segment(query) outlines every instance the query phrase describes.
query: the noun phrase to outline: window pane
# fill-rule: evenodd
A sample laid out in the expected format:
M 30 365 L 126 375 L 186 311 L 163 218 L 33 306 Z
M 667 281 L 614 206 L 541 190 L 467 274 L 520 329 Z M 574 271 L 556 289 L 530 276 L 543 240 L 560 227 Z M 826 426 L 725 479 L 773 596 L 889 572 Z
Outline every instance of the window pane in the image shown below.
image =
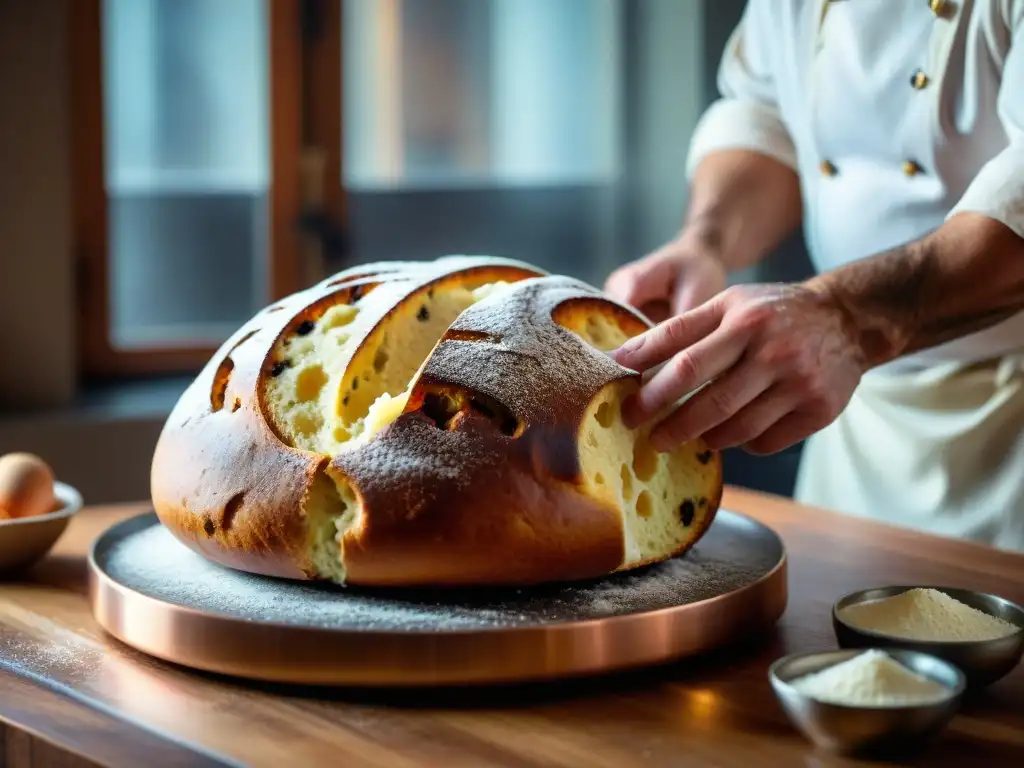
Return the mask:
M 491 185 L 555 185 L 608 183 L 618 175 L 619 62 L 619 0 L 346 0 L 344 25 L 346 145 L 345 182 L 355 188 Z
M 111 341 L 120 348 L 218 343 L 268 300 L 266 207 L 268 186 L 267 29 L 264 0 L 104 0 L 104 74 L 106 145 L 106 187 L 110 205 Z

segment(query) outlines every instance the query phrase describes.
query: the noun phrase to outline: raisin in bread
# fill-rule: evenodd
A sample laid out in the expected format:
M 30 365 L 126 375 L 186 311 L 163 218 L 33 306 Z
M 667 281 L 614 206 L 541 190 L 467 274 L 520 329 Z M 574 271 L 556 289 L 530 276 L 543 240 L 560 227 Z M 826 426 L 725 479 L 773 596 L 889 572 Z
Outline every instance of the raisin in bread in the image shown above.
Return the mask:
M 649 327 L 648 320 L 582 283 L 506 259 L 451 256 L 431 262 L 370 264 L 349 270 L 261 311 L 227 341 L 181 397 L 161 433 L 152 464 L 151 493 L 160 520 L 182 541 L 211 560 L 233 568 L 279 577 L 373 586 L 523 585 L 595 577 L 669 558 L 693 546 L 713 521 L 722 489 L 720 457 L 698 440 L 662 455 L 648 445 L 649 427 L 627 430 L 620 417 L 621 401 L 639 387 L 640 376 L 616 363 L 605 353 Z

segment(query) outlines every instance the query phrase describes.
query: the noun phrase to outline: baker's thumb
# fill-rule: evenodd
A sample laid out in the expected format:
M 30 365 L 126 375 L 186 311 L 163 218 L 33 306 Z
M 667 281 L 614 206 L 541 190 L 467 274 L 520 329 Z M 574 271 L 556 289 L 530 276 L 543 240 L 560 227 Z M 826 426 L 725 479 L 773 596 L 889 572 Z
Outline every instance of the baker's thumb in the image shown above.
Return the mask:
M 716 296 L 728 286 L 728 274 L 726 268 L 719 262 L 709 259 L 691 263 L 684 276 L 677 280 L 673 293 L 671 307 L 673 314 L 682 314 L 697 308 Z
M 672 295 L 678 267 L 670 253 L 660 250 L 618 269 L 610 275 L 605 285 L 605 292 L 613 299 L 636 308 L 640 308 L 649 303 L 669 300 Z

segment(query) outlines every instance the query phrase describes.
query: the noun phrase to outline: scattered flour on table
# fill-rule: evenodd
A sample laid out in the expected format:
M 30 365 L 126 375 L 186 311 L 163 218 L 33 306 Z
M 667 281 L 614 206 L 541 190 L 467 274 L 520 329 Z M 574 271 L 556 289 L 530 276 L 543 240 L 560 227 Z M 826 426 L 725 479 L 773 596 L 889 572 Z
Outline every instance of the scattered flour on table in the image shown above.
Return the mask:
M 73 647 L 59 644 L 53 641 L 36 638 L 5 638 L 0 641 L 3 660 L 35 672 L 43 673 L 49 670 L 70 671 L 83 662 L 83 655 L 81 651 Z
M 979 641 L 1002 638 L 1020 630 L 1015 625 L 971 607 L 938 590 L 915 588 L 894 596 L 847 606 L 838 613 L 841 619 L 856 627 L 905 639 L 932 641 Z
M 375 590 L 279 580 L 235 571 L 211 563 L 182 545 L 160 524 L 145 528 L 116 541 L 101 558 L 101 564 L 112 579 L 146 595 L 189 608 L 239 617 L 245 620 L 352 630 L 403 631 L 453 631 L 544 624 L 562 621 L 592 619 L 666 608 L 716 597 L 752 583 L 776 567 L 782 552 L 764 533 L 751 535 L 748 522 L 724 512 L 696 547 L 684 556 L 655 566 L 587 582 L 516 589 L 458 590 L 433 591 Z
M 793 681 L 792 686 L 802 693 L 822 702 L 856 706 L 903 706 L 938 702 L 950 696 L 950 689 L 905 667 L 882 650 L 869 650 L 845 661 L 817 672 L 808 674 Z
M 27 631 L 14 626 L 0 627 L 0 667 L 8 667 L 32 674 L 68 681 L 91 677 L 101 666 L 104 659 L 103 646 L 55 624 L 44 621 L 32 628 L 36 631 Z

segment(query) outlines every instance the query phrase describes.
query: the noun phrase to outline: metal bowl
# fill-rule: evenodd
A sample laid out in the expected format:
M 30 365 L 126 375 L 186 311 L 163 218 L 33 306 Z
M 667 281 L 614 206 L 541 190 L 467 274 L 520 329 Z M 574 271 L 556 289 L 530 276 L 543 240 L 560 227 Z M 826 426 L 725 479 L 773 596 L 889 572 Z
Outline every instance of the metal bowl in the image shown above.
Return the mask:
M 1008 600 L 994 595 L 963 589 L 939 587 L 892 586 L 858 591 L 847 595 L 835 603 L 832 610 L 833 626 L 840 648 L 898 648 L 936 656 L 958 666 L 966 676 L 969 689 L 990 685 L 1013 670 L 1024 655 L 1024 609 Z M 894 596 L 912 588 L 927 588 L 942 592 L 967 605 L 1016 625 L 1019 631 L 1003 638 L 980 641 L 926 641 L 906 639 L 855 627 L 840 618 L 839 611 L 852 604 Z
M 933 656 L 916 652 L 885 649 L 892 658 L 912 670 L 941 684 L 949 690 L 948 697 L 933 703 L 898 706 L 873 706 L 843 705 L 819 701 L 797 690 L 791 683 L 795 679 L 837 664 L 859 655 L 863 650 L 851 650 L 796 654 L 780 658 L 768 669 L 772 687 L 790 721 L 817 746 L 843 754 L 864 753 L 904 753 L 922 748 L 938 735 L 958 710 L 966 685 L 965 676 L 955 666 Z
M 0 574 L 5 575 L 23 570 L 34 564 L 48 552 L 66 529 L 71 517 L 81 509 L 83 501 L 79 492 L 71 486 L 61 482 L 54 482 L 54 491 L 57 507 L 50 513 L 28 517 L 0 520 Z

